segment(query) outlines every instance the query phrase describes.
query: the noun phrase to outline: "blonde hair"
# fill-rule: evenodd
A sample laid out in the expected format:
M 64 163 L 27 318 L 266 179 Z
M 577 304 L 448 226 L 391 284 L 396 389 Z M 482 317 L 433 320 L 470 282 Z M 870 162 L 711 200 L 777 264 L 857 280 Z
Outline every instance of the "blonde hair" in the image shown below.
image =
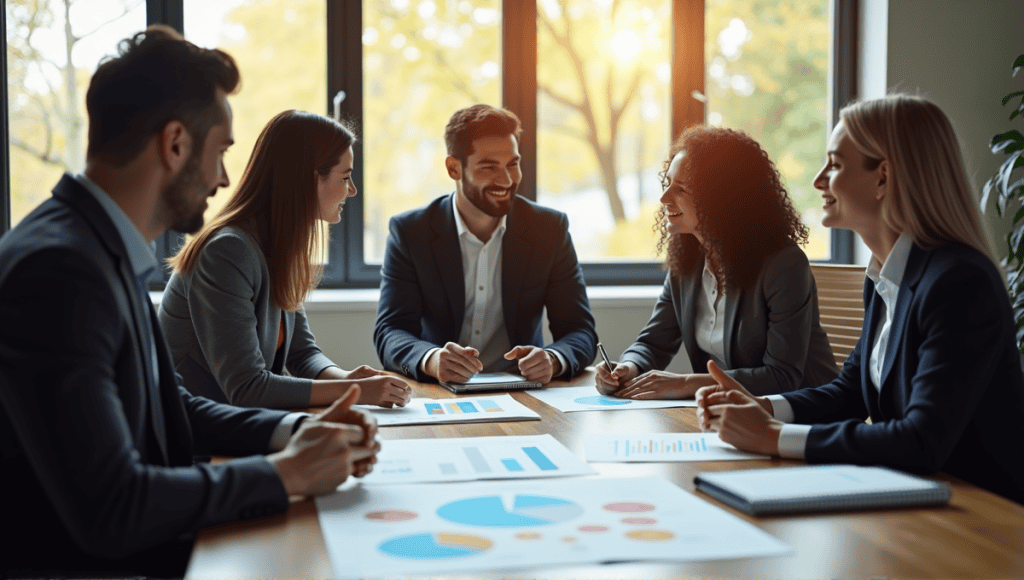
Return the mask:
M 330 118 L 302 111 L 287 110 L 271 119 L 260 134 L 237 189 L 225 206 L 205 227 L 187 241 L 176 255 L 167 260 L 178 273 L 188 273 L 194 268 L 207 241 L 224 226 L 236 226 L 248 231 L 256 238 L 267 261 L 272 297 L 277 307 L 287 311 L 297 311 L 311 289 L 318 285 L 323 268 L 312 260 L 324 244 L 318 224 L 319 208 L 316 175 L 325 177 L 355 141 L 352 131 L 346 126 Z
M 948 244 L 961 244 L 974 248 L 996 263 L 995 254 L 987 228 L 980 215 L 978 201 L 968 179 L 959 142 L 948 116 L 933 102 L 915 95 L 895 94 L 882 98 L 852 103 L 839 112 L 848 136 L 856 148 L 867 157 L 866 164 L 876 167 L 883 160 L 887 160 L 891 169 L 882 206 L 882 221 L 895 231 L 908 233 L 919 246 L 929 249 Z

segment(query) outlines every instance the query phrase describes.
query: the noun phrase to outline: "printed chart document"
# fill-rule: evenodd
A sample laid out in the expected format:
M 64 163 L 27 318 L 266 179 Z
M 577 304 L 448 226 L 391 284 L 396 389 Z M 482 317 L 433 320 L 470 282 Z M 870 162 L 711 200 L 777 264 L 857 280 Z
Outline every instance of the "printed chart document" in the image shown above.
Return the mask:
M 358 407 L 371 413 L 378 421 L 378 426 L 387 426 L 467 422 L 493 422 L 527 420 L 540 420 L 539 415 L 507 394 L 500 395 L 438 399 L 414 398 L 404 407 L 384 408 L 375 406 L 359 405 Z
M 316 498 L 319 520 L 336 577 L 391 577 L 403 575 L 449 574 L 545 566 L 639 560 L 690 561 L 790 555 L 791 550 L 766 532 L 660 478 L 586 478 L 431 484 L 363 486 Z
M 385 440 L 373 471 L 361 479 L 363 485 L 381 484 L 530 478 L 590 475 L 597 474 L 589 465 L 549 434 L 529 436 L 501 436 L 462 438 Z
M 952 495 L 949 486 L 944 483 L 925 479 L 887 468 L 850 465 L 819 465 L 782 468 L 771 468 L 699 473 L 694 479 L 696 488 L 740 510 L 755 515 L 792 512 L 939 504 L 947 503 Z
M 559 410 L 565 412 L 602 410 L 600 411 L 635 409 L 646 409 L 680 407 L 696 407 L 696 402 L 692 400 L 638 400 L 609 397 L 598 393 L 594 385 L 573 387 L 559 387 L 528 391 L 530 395 Z
M 667 462 L 712 461 L 767 459 L 770 457 L 741 451 L 732 445 L 721 441 L 717 433 L 650 433 L 648 434 L 585 434 L 584 439 L 587 460 L 593 462 Z

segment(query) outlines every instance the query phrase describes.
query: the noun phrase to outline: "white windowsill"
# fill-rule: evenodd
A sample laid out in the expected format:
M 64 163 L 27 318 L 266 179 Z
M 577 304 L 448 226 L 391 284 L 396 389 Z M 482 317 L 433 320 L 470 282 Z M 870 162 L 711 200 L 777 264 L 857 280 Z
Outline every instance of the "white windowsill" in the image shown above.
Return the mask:
M 306 312 L 376 312 L 380 289 L 318 289 L 313 291 L 304 306 Z M 640 306 L 652 306 L 662 291 L 662 286 L 595 286 L 586 288 L 591 308 L 634 308 Z M 154 304 L 158 306 L 162 297 L 162 292 L 150 292 L 150 296 Z

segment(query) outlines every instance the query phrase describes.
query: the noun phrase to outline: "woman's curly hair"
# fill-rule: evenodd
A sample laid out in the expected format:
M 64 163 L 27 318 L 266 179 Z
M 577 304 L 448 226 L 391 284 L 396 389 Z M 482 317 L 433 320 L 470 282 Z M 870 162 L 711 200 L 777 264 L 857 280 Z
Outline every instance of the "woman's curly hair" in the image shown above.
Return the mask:
M 754 283 L 765 259 L 789 243 L 807 244 L 808 231 L 793 206 L 776 167 L 758 142 L 742 131 L 708 126 L 695 126 L 687 129 L 674 141 L 660 176 L 665 189 L 672 183 L 667 168 L 679 152 L 685 152 L 678 174 L 696 209 L 697 229 L 706 246 L 716 270 L 715 274 L 729 288 L 745 288 Z M 667 215 L 663 205 L 658 212 L 654 229 L 662 234 L 657 246 L 658 253 L 667 248 L 665 266 L 675 277 L 690 272 L 701 263 L 705 249 L 692 234 L 669 234 Z

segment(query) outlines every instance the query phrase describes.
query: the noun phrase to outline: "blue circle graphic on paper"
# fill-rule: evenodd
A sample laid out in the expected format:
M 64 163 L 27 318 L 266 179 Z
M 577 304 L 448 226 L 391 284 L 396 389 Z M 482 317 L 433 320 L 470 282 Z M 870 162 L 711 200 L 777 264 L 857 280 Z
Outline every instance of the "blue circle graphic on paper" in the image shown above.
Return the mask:
M 461 524 L 488 527 L 509 527 L 545 525 L 563 522 L 582 515 L 584 509 L 579 505 L 571 501 L 554 497 L 523 494 L 516 494 L 510 507 L 506 507 L 501 497 L 497 495 L 474 497 L 447 503 L 438 508 L 437 514 L 444 519 Z
M 494 544 L 489 539 L 466 534 L 442 533 L 421 533 L 392 538 L 384 542 L 377 547 L 383 553 L 397 557 L 415 559 L 447 559 L 464 557 L 478 554 L 490 548 Z
M 591 405 L 612 406 L 626 405 L 632 403 L 632 400 L 627 400 L 608 397 L 604 395 L 599 395 L 597 396 L 589 396 L 577 398 L 573 401 L 579 404 Z

